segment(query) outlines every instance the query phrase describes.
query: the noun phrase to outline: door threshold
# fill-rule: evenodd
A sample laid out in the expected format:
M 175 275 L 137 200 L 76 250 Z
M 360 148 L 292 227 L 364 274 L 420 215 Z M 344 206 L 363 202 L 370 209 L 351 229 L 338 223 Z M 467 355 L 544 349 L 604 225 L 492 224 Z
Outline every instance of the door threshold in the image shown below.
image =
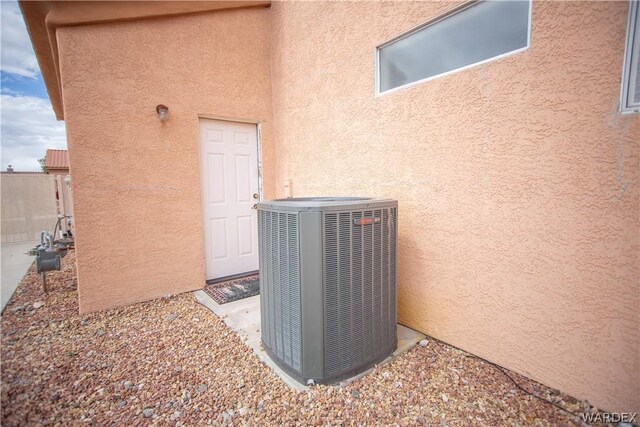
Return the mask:
M 232 280 L 240 279 L 246 277 L 259 274 L 259 270 L 253 270 L 255 271 L 251 271 L 217 278 L 206 280 L 206 284 L 208 285 L 220 283 Z

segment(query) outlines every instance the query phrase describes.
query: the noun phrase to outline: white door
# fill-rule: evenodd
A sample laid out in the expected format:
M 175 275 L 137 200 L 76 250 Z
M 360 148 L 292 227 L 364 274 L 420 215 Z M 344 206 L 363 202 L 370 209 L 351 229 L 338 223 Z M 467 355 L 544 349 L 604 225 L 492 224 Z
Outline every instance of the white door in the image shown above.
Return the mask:
M 257 210 L 252 208 L 258 201 L 258 162 L 257 125 L 251 124 L 204 119 L 200 119 L 202 200 L 204 220 L 204 233 L 206 265 L 206 280 L 214 279 L 258 270 L 257 233 Z

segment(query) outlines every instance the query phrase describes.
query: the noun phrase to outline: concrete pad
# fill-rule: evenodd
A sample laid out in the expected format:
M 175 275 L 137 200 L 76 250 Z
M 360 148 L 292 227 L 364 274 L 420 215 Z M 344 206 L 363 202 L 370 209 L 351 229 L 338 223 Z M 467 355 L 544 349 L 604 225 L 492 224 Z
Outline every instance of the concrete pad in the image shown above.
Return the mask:
M 1 306 L 0 311 L 4 310 L 15 290 L 34 260 L 34 257 L 26 254 L 26 252 L 33 248 L 38 242 L 34 241 L 32 242 L 6 243 L 1 245 L 0 249 L 1 255 L 0 298 Z
M 197 300 L 224 321 L 226 325 L 239 334 L 246 344 L 255 352 L 259 359 L 272 369 L 288 386 L 299 391 L 304 391 L 309 387 L 298 382 L 276 365 L 261 347 L 260 320 L 260 295 L 220 305 L 203 290 L 193 292 Z M 415 346 L 420 340 L 424 339 L 425 335 L 399 324 L 397 328 L 398 347 L 393 354 L 377 365 L 384 364 Z M 343 386 L 367 374 L 372 368 L 360 374 L 341 382 L 336 386 Z

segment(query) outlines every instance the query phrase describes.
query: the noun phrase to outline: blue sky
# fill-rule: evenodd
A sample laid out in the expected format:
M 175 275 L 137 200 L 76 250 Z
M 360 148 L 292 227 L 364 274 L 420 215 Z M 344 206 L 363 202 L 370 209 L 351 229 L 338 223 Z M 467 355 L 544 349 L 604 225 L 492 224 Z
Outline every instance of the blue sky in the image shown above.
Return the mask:
M 2 87 L 11 92 L 48 99 L 48 96 L 42 75 L 39 72 L 35 78 L 27 78 L 2 71 L 0 71 L 0 79 L 2 82 Z
M 9 164 L 17 171 L 40 171 L 37 159 L 44 157 L 47 148 L 66 149 L 66 140 L 64 123 L 56 120 L 47 93 L 18 3 L 14 1 L 0 1 L 0 83 L 1 87 L 0 114 L 1 167 L 4 171 Z

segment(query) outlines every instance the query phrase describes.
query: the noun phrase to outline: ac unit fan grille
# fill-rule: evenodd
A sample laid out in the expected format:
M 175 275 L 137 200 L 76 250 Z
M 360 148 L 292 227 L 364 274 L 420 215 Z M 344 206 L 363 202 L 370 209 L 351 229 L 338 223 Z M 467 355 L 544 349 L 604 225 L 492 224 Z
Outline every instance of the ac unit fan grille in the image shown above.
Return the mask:
M 365 197 L 294 197 L 296 198 L 291 197 L 291 198 L 274 199 L 273 202 L 328 202 L 341 202 L 360 201 L 364 201 L 371 200 L 371 198 Z

